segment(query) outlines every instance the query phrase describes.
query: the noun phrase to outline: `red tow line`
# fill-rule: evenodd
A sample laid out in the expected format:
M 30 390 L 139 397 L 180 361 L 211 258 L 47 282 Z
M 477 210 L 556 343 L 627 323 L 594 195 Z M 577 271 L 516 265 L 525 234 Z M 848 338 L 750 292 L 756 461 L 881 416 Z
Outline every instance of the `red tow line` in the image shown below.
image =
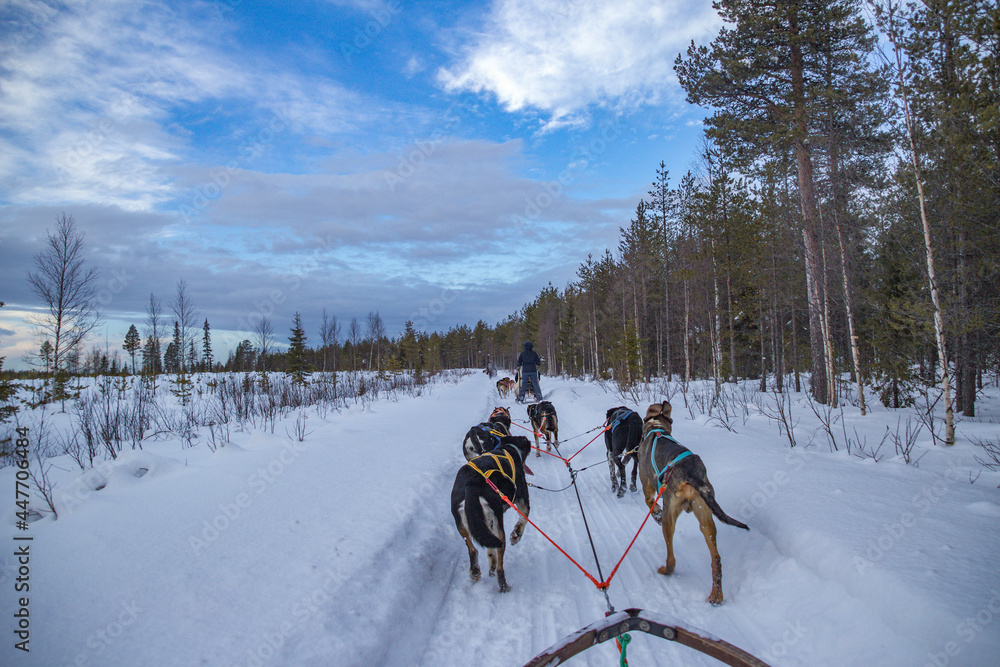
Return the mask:
M 505 496 L 488 477 L 482 475 L 488 484 L 500 497 L 506 503 L 512 508 L 528 523 L 533 527 L 561 553 L 581 571 L 599 590 L 606 591 L 624 559 L 651 515 L 652 509 L 659 500 L 673 471 L 672 467 L 660 487 L 656 497 L 653 503 L 635 535 L 605 581 L 599 581 L 573 558 L 540 528 L 518 509 L 516 505 Z

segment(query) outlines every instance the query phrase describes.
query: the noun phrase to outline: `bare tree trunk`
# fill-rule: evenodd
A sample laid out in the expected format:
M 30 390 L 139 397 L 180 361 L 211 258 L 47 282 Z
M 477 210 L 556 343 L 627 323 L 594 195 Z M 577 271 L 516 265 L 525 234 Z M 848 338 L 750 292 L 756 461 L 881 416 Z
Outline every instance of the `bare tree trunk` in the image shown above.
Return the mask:
M 727 295 L 728 323 L 730 370 L 731 382 L 735 384 L 737 381 L 734 322 L 731 281 L 731 274 L 727 271 L 726 279 Z
M 790 55 L 790 71 L 793 100 L 793 148 L 796 161 L 803 226 L 802 230 L 805 254 L 812 376 L 811 389 L 813 396 L 819 403 L 824 404 L 833 400 L 828 391 L 826 356 L 826 342 L 823 335 L 823 299 L 821 273 L 821 240 L 818 234 L 819 224 L 810 147 L 808 141 L 808 113 L 805 95 L 805 63 L 800 40 L 805 39 L 799 32 L 798 7 L 791 3 L 789 7 Z
M 936 276 L 933 245 L 917 151 L 915 144 L 914 134 L 901 57 L 893 17 L 894 8 L 889 4 L 889 39 L 893 45 L 901 99 L 907 128 L 912 163 L 918 195 L 920 214 L 923 231 L 928 277 L 933 307 L 933 319 L 938 352 L 942 371 L 941 385 L 945 411 L 945 444 L 949 446 L 954 445 L 954 410 L 951 392 L 951 381 L 941 303 Z
M 858 339 L 855 329 L 851 296 L 849 285 L 848 271 L 845 247 L 841 228 L 837 214 L 836 208 L 834 208 L 834 220 L 838 239 L 846 313 L 847 317 L 854 372 L 861 415 L 866 415 L 866 409 L 863 378 L 861 372 Z
M 801 392 L 801 384 L 799 372 L 797 329 L 797 310 L 793 303 L 791 317 L 792 333 L 793 373 L 795 390 L 796 394 Z
M 690 288 L 689 281 L 685 278 L 684 287 L 684 329 L 683 333 L 685 370 L 684 371 L 684 385 L 686 390 L 690 383 L 691 379 L 691 360 L 690 337 Z
M 714 230 L 711 243 L 712 253 L 713 293 L 713 316 L 714 326 L 711 327 L 712 343 L 712 362 L 714 382 L 717 393 L 720 387 L 721 360 L 720 333 L 721 328 L 720 315 L 720 293 L 716 259 L 715 253 Z
M 823 331 L 827 386 L 827 391 L 829 398 L 829 402 L 832 406 L 837 403 L 836 380 L 835 372 L 831 321 L 829 305 L 828 272 L 826 249 L 825 244 L 822 251 L 823 279 Z

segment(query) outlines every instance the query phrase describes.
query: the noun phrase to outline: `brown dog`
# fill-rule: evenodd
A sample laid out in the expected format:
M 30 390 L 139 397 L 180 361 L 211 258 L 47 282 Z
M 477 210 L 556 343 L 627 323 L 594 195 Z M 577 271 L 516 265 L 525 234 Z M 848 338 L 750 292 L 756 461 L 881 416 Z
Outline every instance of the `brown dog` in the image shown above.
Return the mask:
M 552 452 L 553 438 L 557 448 L 559 443 L 558 434 L 558 418 L 553 404 L 547 400 L 527 406 L 527 413 L 534 433 L 536 456 L 540 456 L 540 448 L 539 435 L 545 435 L 547 451 Z
M 501 398 L 506 398 L 509 394 L 516 386 L 515 381 L 508 377 L 505 377 L 497 381 L 496 386 L 499 394 Z
M 725 523 L 748 530 L 747 526 L 727 515 L 718 504 L 703 461 L 669 436 L 672 430 L 671 405 L 665 401 L 649 406 L 643 425 L 643 437 L 639 452 L 639 473 L 646 502 L 655 518 L 662 523 L 662 530 L 667 549 L 666 565 L 657 569 L 660 574 L 669 575 L 674 571 L 675 561 L 672 542 L 676 521 L 681 511 L 695 512 L 711 555 L 713 587 L 707 601 L 714 605 L 723 604 L 721 560 L 716 543 L 716 528 L 712 514 Z M 662 495 L 665 511 L 661 512 L 655 502 L 659 487 L 666 484 Z

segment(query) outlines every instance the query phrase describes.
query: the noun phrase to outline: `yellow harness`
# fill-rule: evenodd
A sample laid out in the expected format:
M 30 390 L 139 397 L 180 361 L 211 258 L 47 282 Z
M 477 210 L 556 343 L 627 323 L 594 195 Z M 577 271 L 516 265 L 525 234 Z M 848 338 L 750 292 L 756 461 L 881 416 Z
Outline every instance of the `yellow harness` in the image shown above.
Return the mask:
M 504 454 L 487 453 L 480 456 L 489 456 L 493 458 L 497 467 L 484 472 L 472 461 L 467 462 L 468 465 L 478 472 L 488 480 L 492 474 L 499 472 L 503 476 L 511 481 L 516 487 L 515 475 L 516 471 L 515 465 L 509 450 L 504 450 Z M 501 460 L 505 460 L 510 464 L 510 474 L 505 470 Z

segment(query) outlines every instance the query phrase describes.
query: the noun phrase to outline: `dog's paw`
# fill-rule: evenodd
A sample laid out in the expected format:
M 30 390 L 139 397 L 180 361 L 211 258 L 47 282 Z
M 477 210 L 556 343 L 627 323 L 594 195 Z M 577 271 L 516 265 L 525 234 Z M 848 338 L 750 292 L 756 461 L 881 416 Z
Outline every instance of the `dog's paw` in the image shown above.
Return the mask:
M 705 601 L 709 603 L 714 606 L 720 606 L 724 604 L 723 595 L 721 591 L 715 592 L 717 591 L 713 590 L 709 597 Z
M 657 569 L 658 574 L 668 576 L 672 574 L 674 570 L 674 567 L 669 565 L 664 565 Z
M 616 494 L 618 498 L 622 498 L 625 494 L 625 488 L 624 484 L 620 486 L 619 487 Z
M 481 577 L 481 570 L 477 567 L 470 570 L 470 577 L 471 581 L 475 583 L 479 581 Z
M 635 482 L 634 481 L 630 484 L 629 489 L 633 493 L 637 491 L 637 487 Z

